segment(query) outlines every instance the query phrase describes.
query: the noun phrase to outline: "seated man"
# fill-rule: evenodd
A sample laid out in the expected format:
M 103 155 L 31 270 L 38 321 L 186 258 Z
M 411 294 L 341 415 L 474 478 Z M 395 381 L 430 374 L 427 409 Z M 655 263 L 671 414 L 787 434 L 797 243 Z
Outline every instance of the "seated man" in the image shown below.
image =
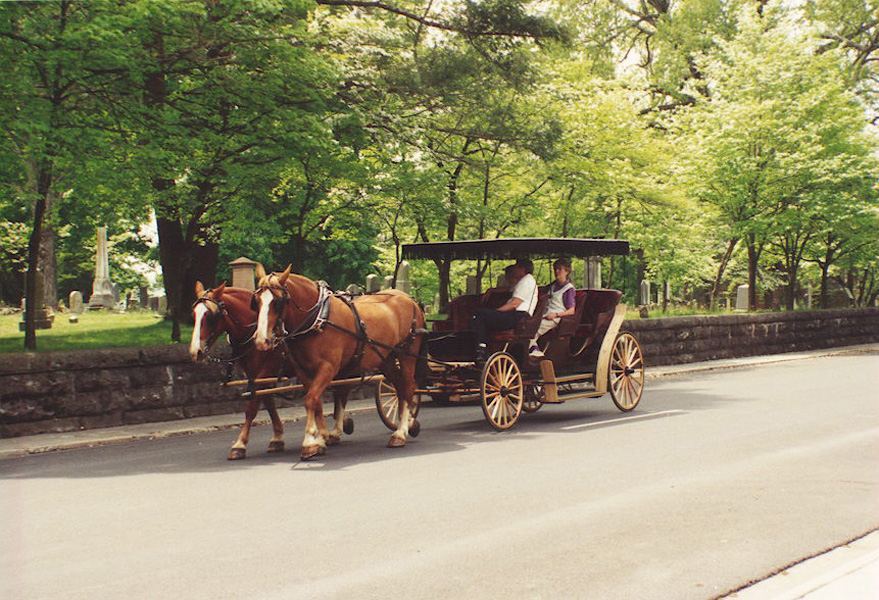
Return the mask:
M 510 273 L 512 280 L 508 282 L 512 289 L 512 298 L 497 309 L 481 307 L 476 310 L 473 317 L 478 342 L 476 360 L 481 362 L 485 360 L 487 352 L 486 344 L 488 331 L 502 331 L 514 328 L 522 318 L 532 315 L 537 303 L 538 298 L 536 281 L 533 276 L 533 263 L 528 259 L 518 259 Z

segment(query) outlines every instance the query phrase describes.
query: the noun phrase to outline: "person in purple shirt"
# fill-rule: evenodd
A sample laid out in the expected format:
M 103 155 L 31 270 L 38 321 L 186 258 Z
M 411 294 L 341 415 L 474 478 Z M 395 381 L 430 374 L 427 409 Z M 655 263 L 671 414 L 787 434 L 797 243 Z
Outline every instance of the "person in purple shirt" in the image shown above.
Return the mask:
M 544 356 L 537 343 L 538 338 L 558 325 L 561 317 L 574 314 L 576 291 L 569 279 L 572 269 L 572 262 L 566 258 L 559 258 L 553 264 L 553 268 L 556 279 L 552 284 L 542 290 L 550 296 L 537 332 L 535 336 L 530 342 L 529 357 L 540 358 Z

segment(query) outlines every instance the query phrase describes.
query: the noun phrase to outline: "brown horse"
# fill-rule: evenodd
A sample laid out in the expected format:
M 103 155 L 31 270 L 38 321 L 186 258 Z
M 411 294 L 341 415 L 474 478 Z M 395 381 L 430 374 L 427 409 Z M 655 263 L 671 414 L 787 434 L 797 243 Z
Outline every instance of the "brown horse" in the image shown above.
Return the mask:
M 305 404 L 307 419 L 301 454 L 302 459 L 309 459 L 325 452 L 327 441 L 333 442 L 327 430 L 322 410 L 321 395 L 334 378 L 341 374 L 346 377 L 377 370 L 381 371 L 397 392 L 401 411 L 399 425 L 388 443 L 389 447 L 404 447 L 409 432 L 416 436 L 420 427 L 414 417 L 414 399 L 416 362 L 424 334 L 425 317 L 418 305 L 405 293 L 395 290 L 360 296 L 351 305 L 330 293 L 326 287 L 299 275 L 292 274 L 289 266 L 283 273 L 267 275 L 262 265 L 256 265 L 260 284 L 254 295 L 254 303 L 258 311 L 255 340 L 258 350 L 267 351 L 277 344 L 287 342 L 287 354 L 301 383 L 306 386 Z
M 256 321 L 256 312 L 251 309 L 252 292 L 241 288 L 227 287 L 223 284 L 213 290 L 206 290 L 201 282 L 197 282 L 195 289 L 197 299 L 192 309 L 194 324 L 193 334 L 190 346 L 190 354 L 193 362 L 202 363 L 206 360 L 211 345 L 223 333 L 227 334 L 232 348 L 234 360 L 250 382 L 260 378 L 277 377 L 286 363 L 281 350 L 257 351 L 252 340 Z M 252 396 L 245 409 L 245 420 L 237 439 L 229 451 L 228 460 L 244 459 L 253 421 L 258 411 L 261 399 L 271 418 L 274 436 L 270 440 L 268 452 L 280 452 L 284 450 L 283 425 L 271 396 Z M 252 384 L 251 389 L 258 387 Z

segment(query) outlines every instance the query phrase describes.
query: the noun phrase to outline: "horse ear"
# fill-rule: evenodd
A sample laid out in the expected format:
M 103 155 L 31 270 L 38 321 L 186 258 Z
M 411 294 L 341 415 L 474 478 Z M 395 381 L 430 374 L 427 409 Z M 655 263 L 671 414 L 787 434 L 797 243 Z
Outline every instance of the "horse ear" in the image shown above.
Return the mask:
M 197 298 L 199 298 L 204 294 L 205 290 L 204 286 L 201 281 L 196 281 L 195 286 L 195 294 Z
M 226 286 L 226 282 L 224 280 L 214 291 L 217 296 L 222 295 L 222 294 L 225 290 Z
M 256 271 L 257 281 L 260 281 L 265 278 L 267 274 L 264 267 L 261 263 L 257 263 L 256 266 Z
M 290 264 L 283 273 L 282 273 L 278 276 L 278 280 L 281 285 L 284 285 L 288 278 L 291 272 L 292 268 L 292 264 Z

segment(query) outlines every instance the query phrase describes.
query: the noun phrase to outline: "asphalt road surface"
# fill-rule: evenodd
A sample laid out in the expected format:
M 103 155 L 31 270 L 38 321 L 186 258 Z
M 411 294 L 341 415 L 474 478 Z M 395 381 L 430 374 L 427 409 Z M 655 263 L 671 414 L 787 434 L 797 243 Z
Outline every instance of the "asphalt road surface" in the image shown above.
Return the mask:
M 389 435 L 374 413 L 356 414 L 356 432 L 315 462 L 297 461 L 302 423 L 289 426 L 287 453 L 265 454 L 270 428 L 255 429 L 247 460 L 229 463 L 224 457 L 235 435 L 229 431 L 0 460 L 0 599 L 128 599 L 485 598 L 710 599 L 879 527 L 879 353 L 839 356 L 652 380 L 636 412 L 618 413 L 608 397 L 543 407 L 508 433 L 494 433 L 483 419 L 479 405 L 422 408 L 422 434 L 402 450 L 384 448 Z

